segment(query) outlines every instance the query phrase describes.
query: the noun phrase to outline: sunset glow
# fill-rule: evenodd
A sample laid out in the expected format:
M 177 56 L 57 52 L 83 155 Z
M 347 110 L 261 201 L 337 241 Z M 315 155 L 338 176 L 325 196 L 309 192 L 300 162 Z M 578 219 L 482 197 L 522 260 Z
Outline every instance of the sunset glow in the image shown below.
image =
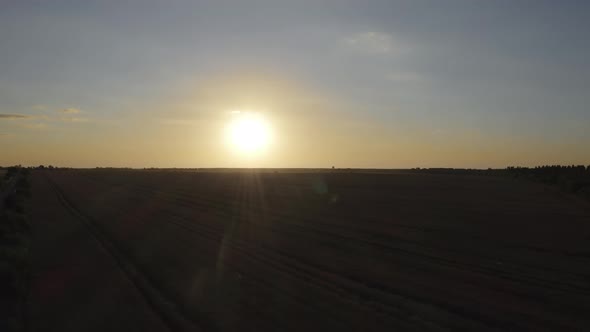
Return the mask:
M 266 148 L 267 148 L 271 140 L 269 124 L 259 115 L 251 115 L 247 114 L 243 115 L 239 114 L 239 116 L 231 122 L 227 129 L 227 137 L 234 150 L 242 154 L 251 155 L 260 152 Z
M 581 142 L 590 142 L 590 117 L 588 96 L 590 47 L 586 31 L 590 30 L 590 3 L 563 6 L 549 2 L 529 9 L 513 10 L 502 4 L 458 0 L 445 4 L 432 0 L 428 6 L 410 1 L 291 1 L 279 4 L 265 0 L 253 4 L 248 1 L 98 1 L 82 2 L 58 0 L 52 1 L 13 1 L 0 11 L 0 70 L 0 165 L 33 165 L 48 164 L 72 167 L 179 167 L 188 168 L 245 167 L 290 168 L 294 167 L 409 168 L 415 167 L 500 168 L 513 165 L 589 164 L 590 152 Z

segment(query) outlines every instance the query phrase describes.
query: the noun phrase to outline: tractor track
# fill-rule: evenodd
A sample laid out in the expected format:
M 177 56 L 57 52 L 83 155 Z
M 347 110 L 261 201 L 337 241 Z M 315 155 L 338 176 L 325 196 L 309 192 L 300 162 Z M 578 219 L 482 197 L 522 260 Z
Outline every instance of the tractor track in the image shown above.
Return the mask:
M 158 315 L 171 331 L 187 332 L 192 331 L 202 331 L 203 329 L 194 322 L 190 320 L 183 314 L 179 312 L 178 307 L 175 303 L 170 301 L 136 266 L 119 251 L 117 247 L 94 222 L 92 219 L 85 215 L 72 204 L 53 180 L 46 176 L 46 179 L 62 206 L 82 224 L 92 237 L 108 255 L 112 257 L 125 276 L 133 284 L 154 313 Z M 213 330 L 210 326 L 206 330 Z
M 461 249 L 452 247 L 426 246 L 416 239 L 391 235 L 379 235 L 370 230 L 360 230 L 334 222 L 337 216 L 325 215 L 319 220 L 310 220 L 304 213 L 292 215 L 275 211 L 267 217 L 274 221 L 269 225 L 260 226 L 260 231 L 264 232 L 288 234 L 290 239 L 320 239 L 330 245 L 354 242 L 354 247 L 368 252 L 376 251 L 392 257 L 404 258 L 397 261 L 398 266 L 424 274 L 444 271 L 444 278 L 459 278 L 463 285 L 483 289 L 487 287 L 497 294 L 504 293 L 516 298 L 524 298 L 531 305 L 542 307 L 552 307 L 557 312 L 563 313 L 563 308 L 557 310 L 556 305 L 542 295 L 547 292 L 556 293 L 578 299 L 587 296 L 590 290 L 585 282 L 588 274 L 580 271 L 561 271 L 553 267 L 507 260 L 500 265 L 483 253 L 477 253 L 476 258 L 449 255 Z M 531 325 L 553 329 L 569 329 L 578 323 L 567 323 L 567 319 L 555 319 L 522 312 L 520 319 L 507 318 L 499 319 L 493 314 L 493 310 L 483 311 L 478 308 L 457 304 L 450 291 L 432 289 L 450 295 L 443 299 L 424 295 L 424 291 L 414 292 L 409 289 L 429 289 L 433 287 L 416 280 L 405 280 L 405 288 L 393 287 L 385 282 L 365 279 L 349 271 L 338 270 L 301 257 L 292 252 L 260 243 L 254 244 L 231 238 L 228 243 L 241 264 L 256 266 L 256 271 L 264 271 L 310 288 L 326 297 L 338 297 L 341 301 L 353 303 L 360 308 L 373 310 L 389 317 L 398 327 L 439 330 L 463 328 L 469 326 L 484 329 L 518 330 Z M 227 206 L 219 197 L 189 194 L 180 190 L 167 190 L 154 186 L 130 183 L 109 183 L 113 186 L 121 186 L 124 190 L 152 197 L 188 209 L 208 211 L 208 215 L 231 219 L 237 208 L 249 213 L 250 206 Z M 157 224 L 173 225 L 197 238 L 214 243 L 220 242 L 228 230 L 228 225 L 196 222 L 169 208 L 164 208 L 159 211 L 166 216 L 166 222 Z M 304 296 L 265 282 L 259 275 L 248 275 L 248 281 L 262 285 L 274 293 L 284 293 L 293 300 L 304 303 Z M 493 283 L 495 279 L 507 281 L 517 286 L 504 289 L 506 283 L 497 285 Z M 565 278 L 558 279 L 542 272 L 553 271 Z M 86 179 L 102 183 L 110 181 L 88 177 Z M 411 312 L 422 312 L 418 322 Z M 455 316 L 455 322 L 451 323 L 447 318 Z M 332 315 L 330 311 L 324 308 L 324 314 Z M 468 301 L 472 294 L 465 294 Z M 409 225 L 394 225 L 403 228 Z M 474 283 L 484 280 L 485 284 Z M 317 307 L 313 302 L 309 307 Z M 573 305 L 570 309 L 580 309 Z

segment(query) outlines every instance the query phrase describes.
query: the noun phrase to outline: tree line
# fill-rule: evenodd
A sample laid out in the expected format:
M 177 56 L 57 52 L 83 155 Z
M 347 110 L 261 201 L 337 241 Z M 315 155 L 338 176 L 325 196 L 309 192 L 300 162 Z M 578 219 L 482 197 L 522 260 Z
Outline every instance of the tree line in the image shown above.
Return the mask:
M 544 183 L 559 186 L 560 188 L 569 192 L 582 194 L 586 196 L 590 197 L 590 166 L 578 165 L 571 165 L 567 166 L 557 165 L 547 165 L 530 168 L 526 167 L 511 166 L 506 168 L 507 173 L 512 176 L 518 178 L 525 178 Z

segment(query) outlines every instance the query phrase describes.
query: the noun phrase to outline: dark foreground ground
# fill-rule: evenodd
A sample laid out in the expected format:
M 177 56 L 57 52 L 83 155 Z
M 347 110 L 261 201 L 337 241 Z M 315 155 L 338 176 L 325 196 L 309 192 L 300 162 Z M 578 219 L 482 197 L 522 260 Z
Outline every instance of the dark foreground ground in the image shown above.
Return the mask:
M 153 331 L 178 330 L 225 331 L 279 331 L 508 330 L 589 330 L 590 322 L 590 204 L 541 185 L 502 177 L 413 174 L 291 173 L 131 171 L 121 170 L 69 170 L 65 171 L 36 171 L 32 173 L 33 259 L 33 281 L 30 298 L 29 320 L 32 331 Z

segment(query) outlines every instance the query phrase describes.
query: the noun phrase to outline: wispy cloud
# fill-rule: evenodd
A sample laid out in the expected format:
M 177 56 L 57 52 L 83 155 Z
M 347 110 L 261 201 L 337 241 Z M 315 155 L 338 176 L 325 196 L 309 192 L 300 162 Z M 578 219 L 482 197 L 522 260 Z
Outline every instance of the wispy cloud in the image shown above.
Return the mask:
M 59 111 L 59 113 L 68 114 L 78 114 L 82 111 L 80 109 L 74 108 L 67 108 Z
M 10 120 L 21 119 L 28 119 L 33 117 L 29 115 L 17 114 L 1 114 L 0 112 L 0 119 L 6 119 Z
M 70 122 L 77 123 L 88 122 L 91 120 L 87 118 L 75 117 L 62 117 L 61 120 L 65 122 Z
M 358 51 L 371 54 L 387 54 L 393 52 L 395 45 L 392 36 L 386 33 L 376 32 L 372 31 L 367 32 L 357 33 L 348 37 L 344 40 L 347 45 L 352 48 Z
M 33 124 L 29 124 L 23 125 L 23 128 L 35 130 L 39 130 L 48 128 L 48 125 L 44 123 L 35 123 Z

